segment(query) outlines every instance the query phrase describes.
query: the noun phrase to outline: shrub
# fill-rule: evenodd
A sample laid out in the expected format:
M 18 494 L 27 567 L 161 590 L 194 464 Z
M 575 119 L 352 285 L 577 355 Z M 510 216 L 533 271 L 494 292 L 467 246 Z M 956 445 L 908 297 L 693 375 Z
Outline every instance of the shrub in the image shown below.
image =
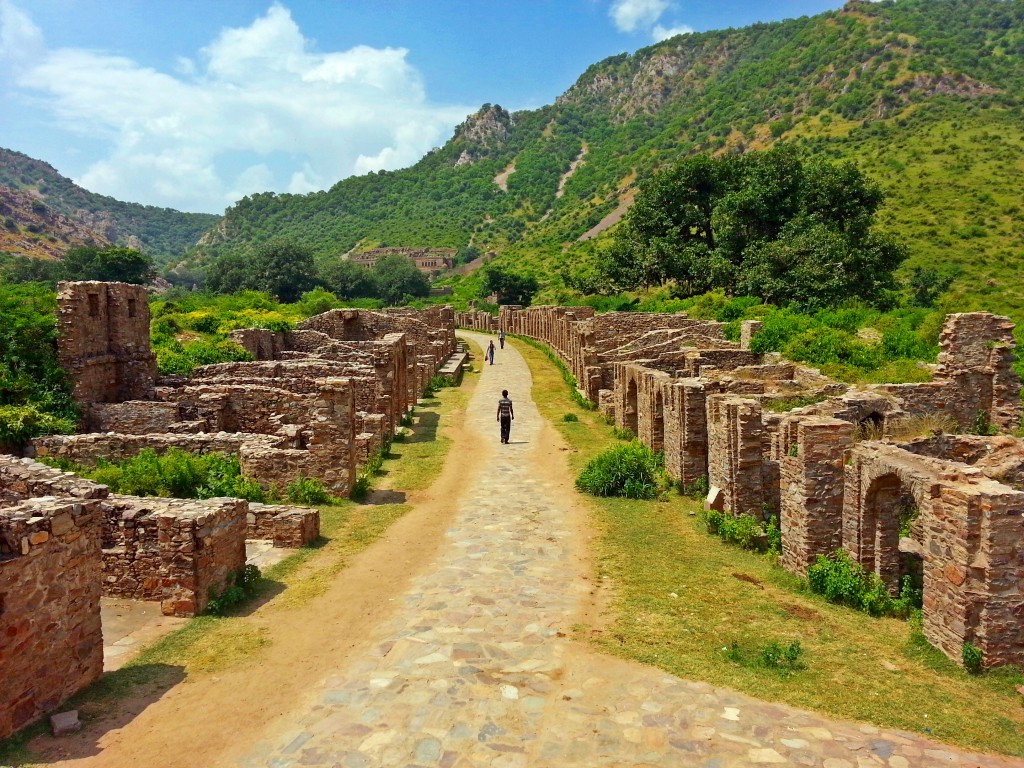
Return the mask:
M 753 515 L 744 514 L 736 516 L 729 512 L 724 512 L 712 509 L 702 513 L 705 523 L 709 532 L 718 536 L 727 542 L 735 544 L 744 549 L 763 552 L 769 551 L 771 542 L 768 530 L 769 523 L 763 522 Z
M 7 444 L 13 446 L 18 446 L 36 436 L 52 434 L 69 434 L 74 432 L 76 425 L 74 419 L 45 412 L 42 405 L 30 404 L 28 405 L 0 405 L 0 445 Z
M 876 574 L 865 571 L 859 563 L 855 563 L 845 551 L 839 550 L 830 556 L 819 555 L 816 562 L 807 569 L 807 582 L 811 591 L 822 595 L 830 602 L 851 607 L 868 613 L 873 616 L 887 616 L 908 617 L 913 610 L 917 601 L 917 591 L 912 588 L 908 579 L 904 580 L 899 598 L 893 598 L 882 581 Z
M 285 494 L 288 500 L 294 503 L 309 505 L 326 504 L 332 502 L 332 497 L 321 481 L 305 477 L 301 477 L 285 487 Z
M 576 486 L 579 490 L 597 496 L 616 496 L 640 499 L 651 499 L 656 497 L 662 472 L 658 455 L 639 442 L 635 441 L 608 449 L 592 459 L 577 477 Z
M 706 498 L 709 490 L 709 479 L 707 475 L 702 475 L 691 483 L 685 484 L 680 481 L 679 486 L 679 493 L 690 498 L 698 500 Z
M 637 438 L 632 430 L 628 428 L 624 428 L 614 427 L 612 431 L 615 438 L 620 440 L 629 441 L 633 441 Z
M 760 653 L 761 662 L 766 667 L 772 669 L 788 669 L 797 670 L 806 668 L 802 660 L 803 650 L 800 642 L 796 640 L 785 646 L 773 641 L 762 646 Z
M 963 644 L 962 651 L 962 659 L 963 665 L 966 671 L 971 674 L 981 674 L 983 667 L 983 655 L 980 649 L 968 642 Z
M 360 474 L 354 483 L 349 495 L 352 500 L 359 501 L 365 499 L 371 488 L 371 479 L 364 474 Z
M 567 413 L 563 415 L 563 421 L 569 423 L 579 422 L 578 415 L 571 413 Z

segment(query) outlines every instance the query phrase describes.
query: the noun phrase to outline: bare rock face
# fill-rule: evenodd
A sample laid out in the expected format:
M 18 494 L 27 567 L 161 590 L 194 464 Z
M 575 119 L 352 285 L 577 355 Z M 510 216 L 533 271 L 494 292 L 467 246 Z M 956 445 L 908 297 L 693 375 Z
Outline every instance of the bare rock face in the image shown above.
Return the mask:
M 485 104 L 478 112 L 471 116 L 456 129 L 454 140 L 466 146 L 455 163 L 456 167 L 471 164 L 484 157 L 492 151 L 501 148 L 508 139 L 515 122 L 510 113 L 499 105 Z
M 71 248 L 89 245 L 108 247 L 112 244 L 103 233 L 82 224 L 56 211 L 31 194 L 0 186 L 0 251 L 37 258 L 49 259 L 60 258 Z

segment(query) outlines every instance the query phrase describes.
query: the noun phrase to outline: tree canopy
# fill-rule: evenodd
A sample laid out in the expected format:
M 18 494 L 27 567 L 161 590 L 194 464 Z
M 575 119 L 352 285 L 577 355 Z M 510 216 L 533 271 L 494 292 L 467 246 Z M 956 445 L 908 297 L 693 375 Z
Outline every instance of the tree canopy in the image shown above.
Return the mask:
M 767 302 L 815 307 L 832 306 L 850 297 L 880 304 L 890 295 L 894 271 L 907 256 L 903 246 L 874 230 L 875 215 L 884 198 L 881 189 L 865 177 L 853 163 L 834 164 L 820 159 L 807 160 L 794 148 L 783 145 L 769 151 L 717 157 L 698 155 L 681 161 L 642 185 L 599 269 L 610 288 L 622 290 L 674 282 L 681 295 L 690 296 L 714 289 L 760 297 Z
M 498 304 L 529 306 L 533 296 L 539 289 L 539 284 L 535 277 L 507 271 L 495 265 L 485 268 L 483 285 L 485 293 L 498 295 Z

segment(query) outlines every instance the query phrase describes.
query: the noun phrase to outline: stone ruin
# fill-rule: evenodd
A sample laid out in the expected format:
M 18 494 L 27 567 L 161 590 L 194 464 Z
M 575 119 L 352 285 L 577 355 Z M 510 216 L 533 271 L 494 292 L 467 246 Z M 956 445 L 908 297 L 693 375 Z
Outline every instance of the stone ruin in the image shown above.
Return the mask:
M 33 461 L 45 455 L 87 464 L 134 455 L 149 447 L 159 453 L 173 447 L 199 453 L 215 451 L 238 455 L 244 474 L 266 485 L 282 486 L 301 477 L 318 478 L 337 495 L 348 495 L 358 469 L 393 433 L 433 376 L 456 350 L 452 310 L 335 310 L 309 319 L 289 333 L 247 328 L 231 335 L 255 357 L 253 362 L 205 366 L 188 377 L 159 377 L 150 344 L 148 297 L 143 287 L 119 283 L 61 282 L 58 295 L 59 360 L 69 373 L 82 417 L 81 434 L 41 437 L 25 446 L 25 459 L 0 454 L 0 611 L 5 629 L 0 639 L 0 739 L 34 721 L 100 676 L 104 665 L 99 602 L 102 595 L 159 602 L 164 614 L 190 617 L 204 612 L 211 592 L 219 592 L 246 563 L 246 539 L 270 540 L 277 547 L 301 547 L 319 537 L 319 514 L 315 509 L 252 503 L 230 497 L 197 501 L 112 495 L 107 488 Z
M 665 314 L 615 313 L 597 315 L 588 307 L 502 307 L 497 318 L 475 311 L 457 314 L 457 321 L 475 329 L 521 334 L 549 344 L 575 376 L 581 393 L 650 448 L 664 452 L 667 473 L 687 487 L 705 479 L 710 487 L 706 505 L 738 515 L 779 515 L 783 545 L 781 566 L 800 575 L 819 557 L 841 549 L 895 591 L 908 574 L 923 584 L 923 628 L 926 639 L 960 664 L 966 642 L 981 650 L 985 666 L 1024 664 L 1024 525 L 1024 439 L 944 434 L 944 428 L 966 431 L 983 422 L 1008 432 L 1020 426 L 1020 382 L 1013 370 L 1013 324 L 1006 318 L 982 312 L 948 315 L 940 339 L 940 355 L 929 382 L 852 387 L 829 379 L 815 369 L 749 350 L 761 323 L 744 321 L 739 344 L 725 339 L 724 324 Z M 771 409 L 796 402 L 812 403 L 779 413 Z

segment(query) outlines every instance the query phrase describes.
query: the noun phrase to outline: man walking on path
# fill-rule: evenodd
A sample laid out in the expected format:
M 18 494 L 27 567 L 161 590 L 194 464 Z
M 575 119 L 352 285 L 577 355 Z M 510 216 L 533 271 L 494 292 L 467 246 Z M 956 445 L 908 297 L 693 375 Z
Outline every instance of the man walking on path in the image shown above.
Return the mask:
M 514 418 L 513 406 L 512 402 L 508 397 L 508 391 L 503 389 L 502 396 L 498 401 L 497 418 L 500 424 L 501 444 L 508 444 L 510 434 L 511 422 Z
M 486 355 L 489 360 L 489 364 L 492 365 L 494 364 L 495 348 L 493 341 L 494 340 L 490 340 Z
M 502 350 L 504 348 L 505 338 L 505 333 L 503 329 L 502 329 L 499 334 L 499 343 Z

